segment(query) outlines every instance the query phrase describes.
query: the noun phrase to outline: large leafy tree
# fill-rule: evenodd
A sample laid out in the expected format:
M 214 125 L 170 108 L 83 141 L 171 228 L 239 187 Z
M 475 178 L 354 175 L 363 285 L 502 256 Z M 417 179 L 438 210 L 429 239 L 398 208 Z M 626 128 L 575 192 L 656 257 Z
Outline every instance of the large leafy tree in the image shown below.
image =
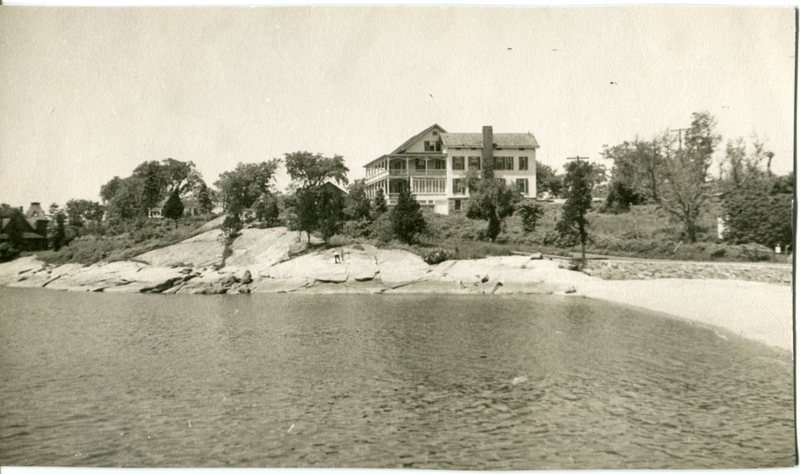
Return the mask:
M 108 202 L 108 206 L 109 217 L 113 220 L 128 220 L 146 216 L 147 214 L 147 208 L 144 197 L 144 187 L 142 182 L 142 178 L 133 176 L 120 181 L 113 196 Z
M 333 182 L 344 184 L 348 183 L 347 173 L 348 169 L 344 164 L 343 156 L 337 155 L 327 157 L 318 153 L 314 154 L 304 151 L 286 153 L 284 158 L 287 171 L 296 190 L 293 198 L 289 201 L 293 208 L 296 219 L 295 224 L 298 230 L 307 232 L 309 240 L 311 232 L 320 231 L 326 240 L 331 236 L 330 232 L 336 232 L 344 219 L 343 204 L 340 191 L 333 185 L 326 186 L 326 183 Z M 334 194 L 340 195 L 335 198 Z
M 581 246 L 581 265 L 585 264 L 585 248 L 588 237 L 588 228 L 589 224 L 586 215 L 591 208 L 593 184 L 595 180 L 594 176 L 595 170 L 589 162 L 577 160 L 569 163 L 565 166 L 566 172 L 564 180 L 564 195 L 566 199 L 562 209 L 562 215 L 555 228 L 562 237 L 577 237 Z
M 219 197 L 225 212 L 238 218 L 245 209 L 253 207 L 257 200 L 271 193 L 271 188 L 277 168 L 280 162 L 279 158 L 258 163 L 238 163 L 234 170 L 225 172 L 221 174 L 215 184 L 219 191 Z
M 477 181 L 474 186 L 475 190 L 471 192 L 467 217 L 473 219 L 482 219 L 488 221 L 486 236 L 489 240 L 494 241 L 501 231 L 503 220 L 514 213 L 514 206 L 519 197 L 519 193 L 507 185 L 505 180 L 500 179 L 486 178 Z
M 708 187 L 706 183 L 707 171 L 711 163 L 713 153 L 721 138 L 714 132 L 715 120 L 708 112 L 694 113 L 691 125 L 686 133 L 685 146 L 675 150 L 670 146 L 666 146 L 665 169 L 661 202 L 662 207 L 683 225 L 684 238 L 690 242 L 697 242 L 697 220 L 705 208 L 708 197 Z
M 343 194 L 337 189 L 332 186 L 322 186 L 315 188 L 316 204 L 316 214 L 317 212 L 316 225 L 317 229 L 321 234 L 326 243 L 341 229 L 345 217 L 344 212 L 345 207 L 344 203 Z
M 158 161 L 146 161 L 139 165 L 133 172 L 133 176 L 139 178 L 142 188 L 141 193 L 142 204 L 144 208 L 143 212 L 145 215 L 148 209 L 157 207 L 164 197 L 167 184 L 165 176 L 162 172 L 161 165 Z
M 349 187 L 348 190 L 349 203 L 346 210 L 346 217 L 350 220 L 370 219 L 371 215 L 371 207 L 369 199 L 367 198 L 365 185 L 363 179 L 354 181 Z
M 68 225 L 75 227 L 82 227 L 88 223 L 99 223 L 102 219 L 106 209 L 100 203 L 88 200 L 78 199 L 72 199 L 66 202 L 66 210 L 68 218 Z
M 392 209 L 389 215 L 393 233 L 399 240 L 410 244 L 416 241 L 419 235 L 425 232 L 427 227 L 418 202 L 413 197 L 408 187 L 404 186 L 400 190 L 397 203 Z
M 736 189 L 727 192 L 723 200 L 723 208 L 725 212 L 726 229 L 723 238 L 734 243 L 757 243 L 771 247 L 778 245 L 785 247 L 793 242 L 792 223 L 792 210 L 793 190 L 786 188 L 780 180 L 760 171 L 752 171 Z
M 348 184 L 347 172 L 350 170 L 345 166 L 343 157 L 339 155 L 328 157 L 318 153 L 312 153 L 305 151 L 297 151 L 299 152 L 286 153 L 284 159 L 287 172 L 295 184 L 299 187 L 306 188 L 320 186 L 328 181 L 334 181 L 338 184 Z
M 562 185 L 562 176 L 557 175 L 554 169 L 538 161 L 536 163 L 536 169 L 537 197 L 541 196 L 545 193 L 548 193 L 554 197 L 560 197 Z
M 268 194 L 263 196 L 255 203 L 254 208 L 257 219 L 270 227 L 277 224 L 280 212 L 277 196 L 273 193 Z

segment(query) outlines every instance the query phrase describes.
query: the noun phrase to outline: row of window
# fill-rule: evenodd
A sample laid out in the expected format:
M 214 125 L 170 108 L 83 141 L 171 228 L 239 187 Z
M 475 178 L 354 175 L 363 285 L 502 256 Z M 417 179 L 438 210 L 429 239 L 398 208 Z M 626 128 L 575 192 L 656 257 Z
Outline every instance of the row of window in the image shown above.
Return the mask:
M 494 170 L 505 170 L 514 171 L 514 157 L 506 156 L 496 156 L 494 159 Z M 466 162 L 470 170 L 481 170 L 481 156 L 468 156 Z M 465 170 L 465 156 L 452 156 L 452 170 Z M 517 157 L 518 165 L 517 170 L 524 171 L 528 170 L 528 157 L 524 156 Z
M 466 179 L 460 178 L 456 178 L 452 180 L 452 189 L 453 194 L 466 194 L 467 186 Z M 515 186 L 518 192 L 522 193 L 527 195 L 529 190 L 529 183 L 527 178 L 517 178 L 515 181 Z

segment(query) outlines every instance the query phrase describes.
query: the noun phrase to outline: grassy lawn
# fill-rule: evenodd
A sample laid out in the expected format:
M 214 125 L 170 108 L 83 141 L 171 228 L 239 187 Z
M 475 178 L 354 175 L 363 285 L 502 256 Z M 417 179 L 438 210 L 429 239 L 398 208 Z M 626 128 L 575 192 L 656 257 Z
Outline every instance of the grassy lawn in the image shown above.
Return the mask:
M 613 256 L 696 261 L 737 261 L 774 260 L 768 253 L 758 254 L 741 245 L 731 245 L 718 241 L 716 237 L 716 211 L 714 207 L 699 219 L 700 232 L 696 243 L 690 244 L 681 242 L 682 227 L 663 210 L 653 205 L 633 206 L 630 212 L 618 214 L 605 214 L 594 210 L 588 215 L 591 241 L 587 244 L 587 253 Z M 412 247 L 391 243 L 392 247 L 405 248 L 423 256 L 438 248 L 445 250 L 449 258 L 468 259 L 511 254 L 515 252 L 541 252 L 545 254 L 568 256 L 580 251 L 579 246 L 560 247 L 552 240 L 556 237 L 555 226 L 561 214 L 562 205 L 557 203 L 542 203 L 545 211 L 535 231 L 530 233 L 524 232 L 519 216 L 507 217 L 503 230 L 494 243 L 483 240 L 483 232 L 487 225 L 486 221 L 472 220 L 461 214 L 445 216 L 430 213 L 426 214 L 430 234 L 423 237 L 419 245 Z

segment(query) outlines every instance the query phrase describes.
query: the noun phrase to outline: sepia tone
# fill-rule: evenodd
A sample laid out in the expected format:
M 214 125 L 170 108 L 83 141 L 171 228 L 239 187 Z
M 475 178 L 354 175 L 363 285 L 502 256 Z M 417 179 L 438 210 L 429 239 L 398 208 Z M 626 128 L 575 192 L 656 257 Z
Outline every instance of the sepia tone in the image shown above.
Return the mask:
M 790 8 L 676 7 L 457 7 L 63 8 L 2 6 L 0 15 L 0 247 L 0 466 L 113 467 L 317 467 L 487 470 L 783 467 L 796 465 L 793 313 L 795 94 L 797 12 Z

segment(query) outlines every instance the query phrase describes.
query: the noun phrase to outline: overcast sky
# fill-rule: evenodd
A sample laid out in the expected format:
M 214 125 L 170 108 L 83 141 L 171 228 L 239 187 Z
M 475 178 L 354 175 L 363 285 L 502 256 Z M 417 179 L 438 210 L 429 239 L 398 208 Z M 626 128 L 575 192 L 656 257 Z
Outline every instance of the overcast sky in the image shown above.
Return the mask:
M 638 136 L 647 139 L 667 128 L 688 127 L 692 111 L 710 110 L 724 139 L 759 135 L 776 154 L 773 169 L 788 173 L 793 163 L 794 13 L 791 8 L 695 7 L 593 7 L 565 8 L 395 7 L 384 6 L 212 9 L 114 9 L 1 7 L 0 17 L 0 202 L 22 205 L 34 201 L 62 203 L 71 198 L 98 199 L 99 187 L 115 175 L 127 176 L 140 161 L 170 158 L 194 161 L 209 183 L 238 163 L 260 161 L 298 150 L 344 155 L 353 179 L 363 177 L 363 164 L 395 148 L 413 134 L 435 122 L 453 132 L 479 132 L 482 125 L 493 125 L 496 132 L 533 132 L 540 143 L 539 160 L 560 168 L 568 155 L 599 156 L 602 146 Z

